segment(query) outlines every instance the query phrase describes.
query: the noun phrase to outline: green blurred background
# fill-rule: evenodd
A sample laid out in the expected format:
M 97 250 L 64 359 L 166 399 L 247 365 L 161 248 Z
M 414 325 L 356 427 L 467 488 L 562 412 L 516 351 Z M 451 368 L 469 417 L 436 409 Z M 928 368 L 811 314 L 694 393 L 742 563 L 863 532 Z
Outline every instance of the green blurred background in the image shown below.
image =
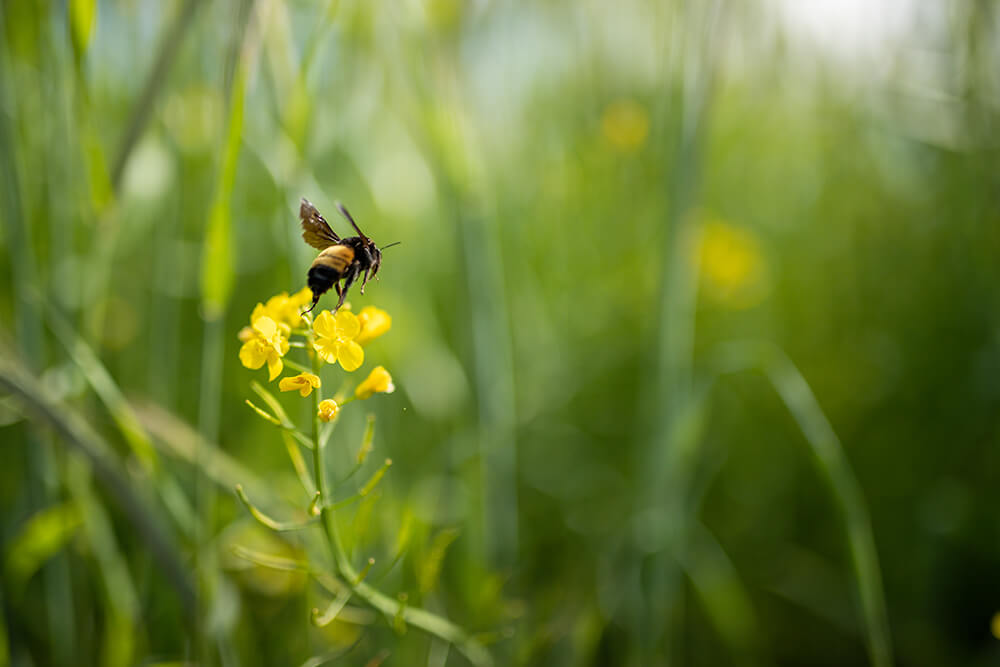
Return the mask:
M 388 594 L 448 617 L 487 645 L 497 665 L 994 665 L 1000 662 L 1000 72 L 1000 10 L 995 2 L 679 2 L 307 2 L 303 0 L 4 0 L 0 5 L 0 554 L 0 665 L 153 665 L 468 664 L 459 650 L 354 601 L 326 628 L 311 626 L 308 612 L 332 599 L 320 580 L 334 573 L 316 528 L 277 535 L 255 523 L 232 491 L 238 482 L 274 516 L 301 515 L 307 502 L 278 433 L 243 404 L 265 373 L 240 366 L 238 333 L 257 301 L 302 288 L 314 251 L 299 239 L 297 201 L 306 196 L 344 233 L 332 202 L 342 200 L 377 243 L 403 242 L 386 253 L 380 281 L 349 300 L 389 311 L 394 328 L 365 351 L 394 375 L 397 392 L 346 409 L 330 447 L 332 477 L 347 473 L 370 411 L 376 418 L 375 451 L 364 478 L 387 456 L 395 463 L 374 493 L 341 517 L 356 567 L 373 556 L 372 581 Z M 308 421 L 301 399 L 281 395 L 293 420 Z M 316 576 L 272 566 L 307 560 Z

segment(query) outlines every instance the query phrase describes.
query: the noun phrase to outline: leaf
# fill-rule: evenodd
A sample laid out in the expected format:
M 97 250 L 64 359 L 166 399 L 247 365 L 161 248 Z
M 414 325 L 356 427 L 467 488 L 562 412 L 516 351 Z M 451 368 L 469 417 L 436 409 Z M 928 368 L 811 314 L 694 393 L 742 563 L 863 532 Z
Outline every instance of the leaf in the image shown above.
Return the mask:
M 69 0 L 69 11 L 71 38 L 75 53 L 79 57 L 88 49 L 94 30 L 97 13 L 97 0 Z
M 204 315 L 207 319 L 218 319 L 222 314 L 233 288 L 233 257 L 231 231 L 231 209 L 230 204 L 241 145 L 246 78 L 243 64 L 237 67 L 231 95 L 226 137 L 219 169 L 214 200 L 208 218 L 202 263 L 201 292 Z
M 112 376 L 93 350 L 62 316 L 52 308 L 47 308 L 46 317 L 50 327 L 82 374 L 111 414 L 122 435 L 146 472 L 154 476 L 159 468 L 159 460 L 156 451 L 148 434 Z
M 453 541 L 458 537 L 459 533 L 458 529 L 446 529 L 439 532 L 435 537 L 418 575 L 419 588 L 422 594 L 429 592 L 436 586 L 447 550 Z
M 267 554 L 238 545 L 233 545 L 232 550 L 233 554 L 239 558 L 249 561 L 257 565 L 273 569 L 288 571 L 298 571 L 309 572 L 309 566 L 305 561 Z
M 42 510 L 29 519 L 10 545 L 6 565 L 7 574 L 18 584 L 24 584 L 49 559 L 61 550 L 76 533 L 82 522 L 81 515 L 75 504 L 66 503 Z

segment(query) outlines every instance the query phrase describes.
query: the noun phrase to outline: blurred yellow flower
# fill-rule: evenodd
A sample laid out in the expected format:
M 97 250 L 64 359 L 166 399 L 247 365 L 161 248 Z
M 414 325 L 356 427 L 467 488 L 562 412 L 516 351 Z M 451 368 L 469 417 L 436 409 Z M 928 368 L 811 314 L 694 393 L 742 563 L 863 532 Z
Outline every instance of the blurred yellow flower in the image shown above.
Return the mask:
M 274 380 L 281 372 L 283 368 L 281 357 L 285 355 L 290 347 L 283 329 L 278 326 L 272 318 L 265 316 L 261 316 L 254 320 L 249 334 L 240 350 L 239 355 L 242 364 L 246 367 L 252 369 L 260 369 L 266 362 L 269 373 L 269 380 Z
M 357 316 L 361 327 L 361 331 L 355 340 L 361 345 L 364 345 L 387 332 L 391 328 L 392 320 L 391 316 L 385 311 L 373 306 L 365 306 Z
M 645 107 L 633 100 L 620 100 L 607 106 L 602 115 L 601 123 L 603 135 L 614 148 L 622 152 L 634 152 L 644 144 L 648 136 L 649 130 L 649 117 Z
M 318 416 L 321 421 L 326 422 L 332 421 L 336 416 L 340 408 L 336 401 L 329 399 L 324 399 L 319 403 L 318 410 Z
M 280 380 L 279 385 L 280 391 L 285 392 L 298 390 L 303 397 L 309 396 L 314 388 L 320 388 L 321 382 L 319 377 L 311 373 L 304 372 L 297 375 L 284 378 Z
M 264 304 L 258 303 L 251 315 L 251 322 L 262 316 L 269 317 L 279 324 L 283 324 L 289 327 L 299 327 L 303 325 L 301 314 L 302 309 L 312 301 L 312 293 L 308 287 L 290 296 L 286 292 L 282 292 L 272 297 Z
M 391 376 L 382 365 L 374 368 L 369 375 L 357 388 L 355 392 L 356 397 L 363 400 L 369 398 L 375 393 L 392 393 L 395 389 Z
M 357 316 L 349 311 L 341 310 L 334 316 L 330 311 L 324 310 L 316 318 L 313 327 L 317 337 L 313 345 L 320 357 L 329 364 L 339 362 L 345 371 L 353 371 L 360 367 L 364 359 L 364 352 L 360 345 L 355 341 L 361 329 Z
M 748 231 L 720 221 L 706 223 L 702 230 L 700 246 L 700 266 L 705 288 L 716 300 L 734 308 L 749 308 L 761 302 L 767 291 L 767 269 L 760 246 L 755 236 Z

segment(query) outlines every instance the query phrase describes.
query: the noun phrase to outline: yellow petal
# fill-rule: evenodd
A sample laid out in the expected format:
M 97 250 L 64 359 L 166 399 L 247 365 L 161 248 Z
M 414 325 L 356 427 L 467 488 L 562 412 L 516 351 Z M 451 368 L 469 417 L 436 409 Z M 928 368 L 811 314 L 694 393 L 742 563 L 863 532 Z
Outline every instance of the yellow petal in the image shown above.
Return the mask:
M 315 374 L 303 372 L 295 376 L 283 378 L 279 383 L 279 388 L 281 392 L 294 391 L 299 391 L 303 397 L 309 396 L 314 388 L 319 388 L 321 383 L 319 378 Z
M 244 367 L 255 370 L 260 368 L 266 362 L 266 355 L 262 352 L 259 340 L 255 339 L 251 339 L 242 346 L 239 353 L 240 360 Z
M 313 328 L 316 334 L 323 337 L 332 338 L 336 337 L 335 321 L 329 310 L 323 310 L 316 318 L 313 325 Z
M 260 318 L 268 315 L 267 311 L 263 303 L 258 303 L 253 310 L 250 319 L 251 324 Z
M 279 322 L 279 326 L 297 327 L 301 325 L 301 309 L 304 304 L 297 300 L 298 294 L 292 297 L 288 296 L 287 292 L 283 292 L 273 297 L 268 301 L 267 305 L 270 314 L 272 318 Z M 306 292 L 312 293 L 306 288 Z
M 281 392 L 294 391 L 299 390 L 301 385 L 300 378 L 302 376 L 295 376 L 293 377 L 286 377 L 281 379 L 279 383 L 279 389 Z
M 375 393 L 392 393 L 395 388 L 391 376 L 383 366 L 377 366 L 371 371 L 369 375 L 357 388 L 355 392 L 356 397 L 363 400 L 368 398 Z
M 276 313 L 283 310 L 289 299 L 287 292 L 283 292 L 271 297 L 266 303 L 265 308 L 272 313 Z
M 334 339 L 321 337 L 314 342 L 314 347 L 321 359 L 327 363 L 332 364 L 337 362 L 338 356 L 339 345 Z
M 341 365 L 346 371 L 350 372 L 355 370 L 361 366 L 364 360 L 364 352 L 360 345 L 354 341 L 350 341 L 345 344 L 339 344 L 338 348 L 338 359 Z
M 268 355 L 267 363 L 269 374 L 269 381 L 272 381 L 281 374 L 283 367 L 283 363 L 278 355 Z
M 309 304 L 312 300 L 312 290 L 308 287 L 306 287 L 289 297 L 292 304 L 298 308 Z
M 349 311 L 341 310 L 337 313 L 335 321 L 337 337 L 348 339 L 354 339 L 360 331 L 360 324 L 356 315 Z
M 277 332 L 277 326 L 273 319 L 265 315 L 260 317 L 253 321 L 253 328 L 265 338 L 270 340 Z
M 388 313 L 385 311 L 373 306 L 365 306 L 358 315 L 358 319 L 361 325 L 361 330 L 356 340 L 359 344 L 364 345 L 387 332 L 391 327 L 392 320 Z

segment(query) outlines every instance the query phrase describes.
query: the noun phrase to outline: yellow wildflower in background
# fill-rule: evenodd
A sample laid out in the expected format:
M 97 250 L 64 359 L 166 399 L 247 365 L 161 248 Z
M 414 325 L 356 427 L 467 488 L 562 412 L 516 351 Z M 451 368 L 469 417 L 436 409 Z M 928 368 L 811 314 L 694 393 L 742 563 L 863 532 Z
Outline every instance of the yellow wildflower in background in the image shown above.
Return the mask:
M 395 389 L 391 376 L 382 365 L 374 368 L 369 375 L 357 388 L 355 392 L 356 397 L 363 400 L 368 398 L 375 393 L 392 393 Z
M 314 322 L 313 329 L 317 336 L 314 346 L 320 357 L 326 362 L 331 364 L 339 362 L 345 371 L 353 371 L 360 367 L 364 359 L 364 351 L 354 339 L 359 335 L 361 328 L 357 316 L 349 311 L 341 310 L 334 316 L 330 311 L 326 310 L 321 312 Z
M 252 369 L 259 369 L 266 363 L 268 367 L 269 379 L 273 381 L 281 372 L 283 368 L 281 357 L 285 355 L 289 348 L 289 343 L 283 331 L 271 317 L 262 316 L 254 320 L 249 334 L 246 338 L 239 354 L 241 362 L 245 367 Z
M 607 106 L 602 115 L 601 126 L 603 134 L 612 147 L 622 152 L 634 152 L 644 144 L 648 136 L 649 130 L 649 117 L 645 108 L 636 101 L 628 99 L 617 101 Z
M 334 419 L 339 411 L 339 405 L 333 399 L 324 399 L 319 403 L 318 410 L 318 416 L 321 421 L 325 422 L 329 422 Z
M 699 253 L 701 273 L 706 291 L 719 302 L 737 309 L 749 308 L 761 302 L 767 293 L 767 267 L 757 238 L 750 231 L 719 221 L 713 221 L 703 225 Z
M 390 315 L 385 311 L 374 306 L 366 306 L 357 315 L 361 327 L 361 331 L 355 340 L 361 345 L 364 345 L 387 332 L 391 327 L 392 320 Z
M 322 385 L 319 377 L 311 373 L 304 372 L 295 376 L 291 376 L 281 379 L 279 383 L 279 389 L 283 392 L 294 391 L 298 390 L 303 397 L 309 396 L 314 388 L 317 389 Z

